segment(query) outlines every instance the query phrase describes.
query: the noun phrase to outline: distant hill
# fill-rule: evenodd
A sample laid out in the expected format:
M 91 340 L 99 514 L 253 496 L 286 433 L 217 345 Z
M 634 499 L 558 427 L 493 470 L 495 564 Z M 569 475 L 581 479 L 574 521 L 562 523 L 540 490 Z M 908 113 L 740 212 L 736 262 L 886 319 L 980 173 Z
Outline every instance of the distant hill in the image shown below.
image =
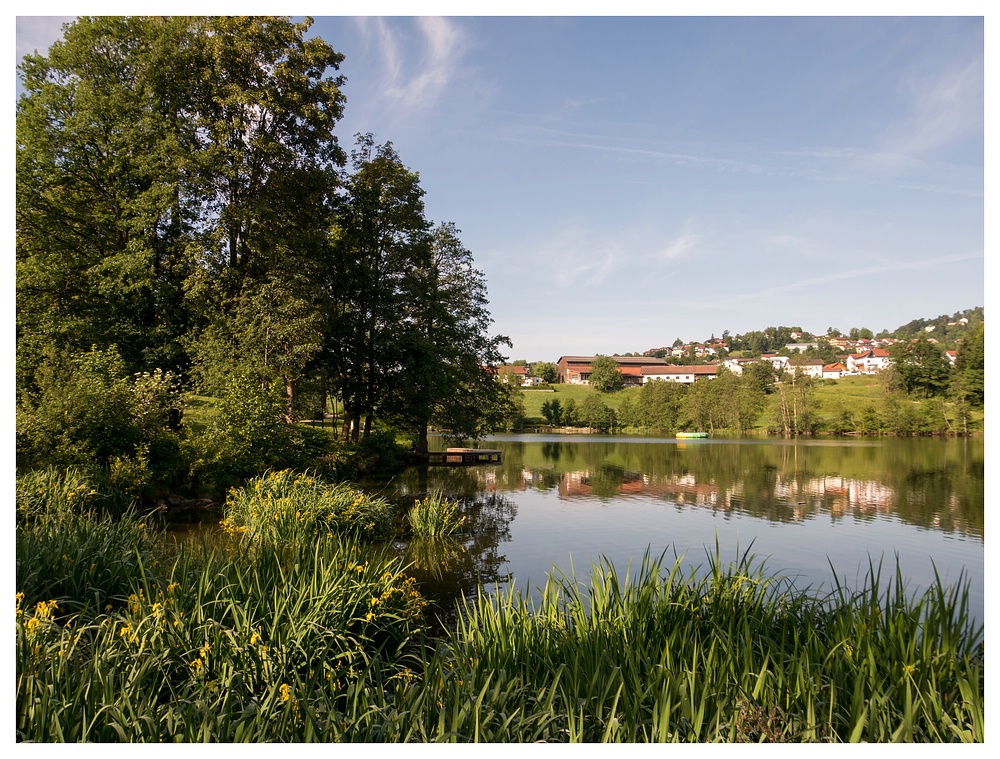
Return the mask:
M 883 331 L 875 335 L 868 327 L 852 328 L 842 333 L 844 337 L 875 337 L 907 340 L 920 335 L 932 337 L 945 349 L 954 349 L 968 329 L 984 322 L 984 307 L 980 306 L 933 318 L 922 318 L 916 319 L 891 331 Z M 758 331 L 751 331 L 741 335 L 730 336 L 728 330 L 723 333 L 721 342 L 725 342 L 733 350 L 743 349 L 757 352 L 776 351 L 786 344 L 794 342 L 810 342 L 827 337 L 827 334 L 810 334 L 802 331 L 800 327 L 770 326 Z M 649 348 L 643 353 L 624 353 L 615 355 L 653 355 L 661 357 L 670 355 L 670 348 Z M 715 334 L 708 340 L 687 342 L 683 344 L 686 354 L 688 346 L 702 346 L 716 343 Z

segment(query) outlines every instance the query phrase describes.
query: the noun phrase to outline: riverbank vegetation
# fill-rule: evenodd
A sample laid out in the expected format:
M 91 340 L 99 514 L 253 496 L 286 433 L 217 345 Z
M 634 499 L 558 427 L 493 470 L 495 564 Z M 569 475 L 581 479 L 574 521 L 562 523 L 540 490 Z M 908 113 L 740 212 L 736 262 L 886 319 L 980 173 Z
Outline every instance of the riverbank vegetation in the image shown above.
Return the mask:
M 816 593 L 771 574 L 748 551 L 728 562 L 715 551 L 696 567 L 679 557 L 648 557 L 626 572 L 605 562 L 592 567 L 589 577 L 553 576 L 538 601 L 514 587 L 495 596 L 479 595 L 466 601 L 456 623 L 439 628 L 426 616 L 426 600 L 398 556 L 340 519 L 302 519 L 311 529 L 288 529 L 279 542 L 263 531 L 235 530 L 219 544 L 174 544 L 131 511 L 112 519 L 100 506 L 115 501 L 86 479 L 20 477 L 17 490 L 16 729 L 20 741 L 608 741 L 824 741 L 983 741 L 984 674 L 982 629 L 969 618 L 966 587 L 935 585 L 917 597 L 905 591 L 903 578 L 874 565 L 862 590 Z M 243 498 L 269 507 L 283 525 L 315 509 L 320 483 L 275 472 L 235 493 L 226 510 L 233 526 Z
M 820 380 L 800 376 L 779 382 L 776 377 L 740 376 L 722 369 L 717 380 L 701 380 L 690 386 L 660 381 L 607 393 L 583 385 L 555 384 L 548 389 L 552 392 L 521 391 L 524 414 L 521 424 L 529 428 L 589 428 L 600 431 L 633 432 L 653 431 L 671 434 L 681 430 L 695 430 L 737 435 L 758 434 L 791 436 L 798 435 L 954 435 L 981 433 L 984 416 L 982 400 L 971 404 L 953 396 L 922 397 L 904 389 L 897 373 L 891 368 L 881 374 L 844 377 L 838 380 Z
M 432 497 L 420 502 L 441 537 L 426 538 L 405 509 L 356 489 L 292 471 L 271 472 L 229 491 L 220 538 L 208 544 L 177 544 L 166 538 L 153 515 L 136 512 L 137 501 L 106 477 L 47 467 L 18 475 L 16 505 L 17 739 L 66 741 L 474 741 L 847 741 L 852 740 L 983 741 L 983 632 L 970 618 L 964 585 L 933 586 L 917 597 L 902 592 L 904 579 L 875 567 L 860 591 L 815 594 L 767 573 L 748 554 L 729 564 L 715 554 L 695 573 L 687 565 L 651 562 L 624 576 L 614 566 L 598 565 L 589 576 L 552 579 L 539 604 L 512 588 L 490 599 L 474 593 L 443 628 L 436 624 L 418 581 L 449 563 L 448 551 L 481 532 L 466 505 Z M 929 482 L 906 479 L 906 484 L 923 492 Z

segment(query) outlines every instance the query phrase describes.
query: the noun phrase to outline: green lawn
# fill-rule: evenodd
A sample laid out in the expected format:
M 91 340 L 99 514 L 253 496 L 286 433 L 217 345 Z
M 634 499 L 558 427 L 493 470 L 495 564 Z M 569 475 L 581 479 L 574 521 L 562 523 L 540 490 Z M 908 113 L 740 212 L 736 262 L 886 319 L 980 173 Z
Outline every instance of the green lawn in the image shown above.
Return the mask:
M 822 420 L 829 420 L 839 416 L 845 410 L 858 413 L 867 406 L 879 408 L 883 400 L 883 389 L 878 375 L 860 375 L 847 377 L 832 382 L 820 381 L 815 388 L 816 414 Z M 558 384 L 552 386 L 553 392 L 525 390 L 523 396 L 527 426 L 546 424 L 540 410 L 544 402 L 558 399 L 563 407 L 570 398 L 578 405 L 589 395 L 597 393 L 605 404 L 614 410 L 618 409 L 623 399 L 630 395 L 636 400 L 641 388 L 635 387 L 608 394 L 602 394 L 587 385 Z M 775 419 L 778 400 L 777 394 L 773 394 L 757 422 L 757 429 L 763 430 L 772 425 Z M 983 411 L 973 412 L 973 421 L 982 421 Z M 919 406 L 922 401 L 914 399 L 913 403 Z
M 523 392 L 525 412 L 528 425 L 545 423 L 541 410 L 542 404 L 547 401 L 559 399 L 561 406 L 565 406 L 567 401 L 572 399 L 578 407 L 587 396 L 595 394 L 600 395 L 602 401 L 610 408 L 617 410 L 626 395 L 638 396 L 640 388 L 629 388 L 613 393 L 603 394 L 588 386 L 569 384 L 552 385 L 553 392 L 527 390 Z

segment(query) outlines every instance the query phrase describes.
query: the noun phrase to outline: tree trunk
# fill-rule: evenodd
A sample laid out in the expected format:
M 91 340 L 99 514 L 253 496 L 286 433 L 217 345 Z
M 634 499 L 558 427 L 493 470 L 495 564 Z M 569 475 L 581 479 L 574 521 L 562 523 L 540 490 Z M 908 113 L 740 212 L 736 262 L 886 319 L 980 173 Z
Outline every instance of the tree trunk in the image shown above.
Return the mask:
M 422 456 L 426 455 L 428 452 L 428 424 L 425 420 L 417 429 L 416 444 L 416 453 Z
M 290 424 L 294 422 L 294 406 L 296 394 L 294 381 L 287 377 L 285 379 L 286 401 L 286 421 Z

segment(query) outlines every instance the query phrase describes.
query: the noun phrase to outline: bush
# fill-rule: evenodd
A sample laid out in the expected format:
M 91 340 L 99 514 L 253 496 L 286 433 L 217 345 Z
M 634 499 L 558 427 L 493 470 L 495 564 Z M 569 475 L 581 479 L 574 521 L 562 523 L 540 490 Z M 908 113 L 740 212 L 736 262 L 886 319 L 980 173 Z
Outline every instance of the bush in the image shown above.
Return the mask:
M 114 458 L 134 459 L 144 451 L 177 451 L 177 434 L 168 428 L 171 410 L 180 406 L 175 380 L 171 374 L 158 371 L 129 377 L 115 347 L 104 351 L 96 350 L 62 359 L 51 359 L 42 365 L 36 375 L 37 392 L 21 394 L 17 409 L 17 465 L 20 470 L 51 465 L 60 467 L 73 466 L 91 469 L 107 467 Z M 160 463 L 153 462 L 153 472 L 163 477 L 167 471 L 155 472 Z
M 204 433 L 190 440 L 191 473 L 199 488 L 213 492 L 221 492 L 267 470 L 288 468 L 305 469 L 326 456 L 333 449 L 333 442 L 326 432 L 306 425 L 290 423 L 285 416 L 284 389 L 280 384 L 262 385 L 260 381 L 249 374 L 237 374 L 231 376 L 217 403 L 215 415 L 208 421 Z

